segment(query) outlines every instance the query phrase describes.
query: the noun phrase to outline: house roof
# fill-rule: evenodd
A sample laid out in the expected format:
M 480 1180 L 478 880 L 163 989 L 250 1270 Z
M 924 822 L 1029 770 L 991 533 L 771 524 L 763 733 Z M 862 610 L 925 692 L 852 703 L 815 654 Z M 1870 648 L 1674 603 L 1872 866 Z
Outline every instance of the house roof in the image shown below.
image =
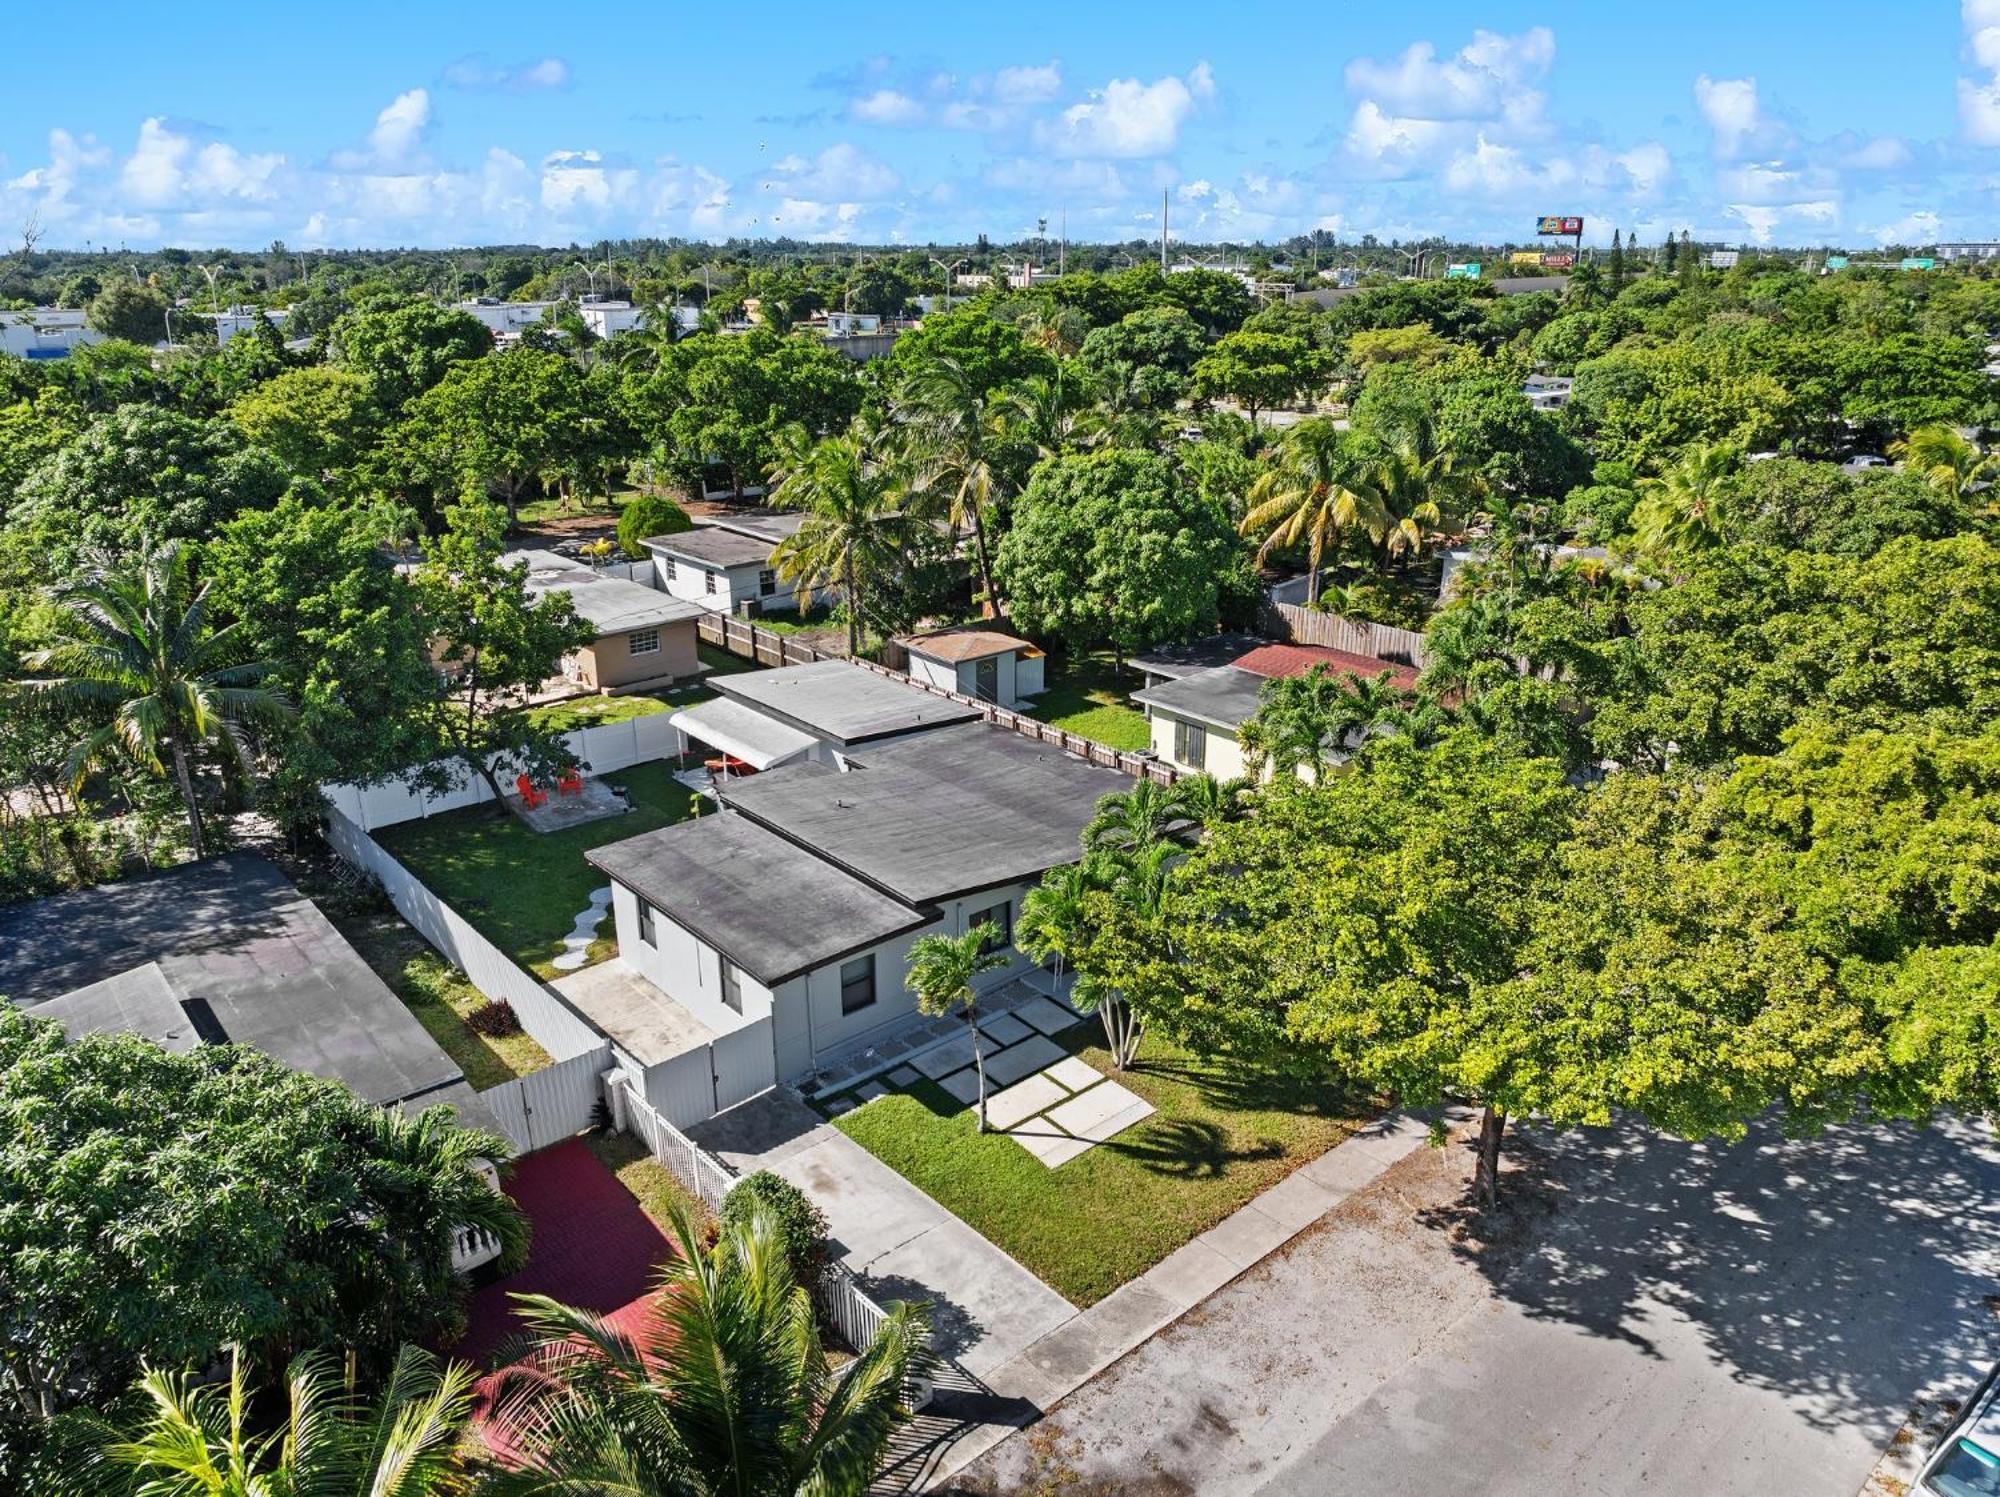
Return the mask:
M 729 784 L 722 791 L 727 804 L 789 840 L 915 907 L 964 893 L 1032 878 L 1077 858 L 1080 834 L 1104 796 L 1130 787 L 1128 778 L 997 726 L 973 723 L 859 749 L 848 773 L 815 763 L 795 765 Z
M 927 691 L 905 681 L 844 660 L 825 660 L 801 665 L 715 676 L 711 683 L 721 692 L 814 737 L 845 746 L 887 736 L 971 720 L 980 716 L 979 709 Z
M 698 818 L 588 851 L 587 861 L 627 887 L 768 987 L 930 922 L 932 917 L 881 892 L 823 859 L 802 855 L 798 846 L 744 816 L 726 813 Z
M 1176 679 L 1196 672 L 1230 664 L 1265 641 L 1253 634 L 1223 633 L 1186 643 L 1157 646 L 1140 656 L 1133 657 L 1128 663 L 1148 675 Z
M 713 526 L 702 526 L 692 530 L 671 535 L 647 538 L 641 544 L 657 553 L 721 568 L 767 563 L 776 543 L 772 539 L 747 535 Z
M 1266 678 L 1228 664 L 1171 680 L 1133 694 L 1132 700 L 1170 716 L 1195 721 L 1233 733 L 1258 709 L 1262 687 Z
M 1414 688 L 1421 672 L 1412 666 L 1335 648 L 1308 644 L 1267 643 L 1249 651 L 1232 662 L 1235 668 L 1263 677 L 1304 676 L 1316 666 L 1325 666 L 1335 674 L 1351 673 L 1371 680 L 1385 670 L 1390 673 L 1392 684 L 1406 691 Z
M 934 630 L 907 636 L 902 641 L 909 651 L 931 659 L 954 663 L 980 659 L 1016 651 L 1032 651 L 1036 648 L 1027 641 L 1000 631 L 976 627 L 963 627 Z
M 763 539 L 774 544 L 797 533 L 805 518 L 802 512 L 762 508 L 755 508 L 696 518 L 696 527 L 707 527 Z
M 749 706 L 720 697 L 676 712 L 670 718 L 671 725 L 697 740 L 762 770 L 805 756 L 814 746 L 816 739 Z
M 298 1069 L 339 1079 L 376 1104 L 436 1100 L 463 1077 L 459 1069 L 323 915 L 267 859 L 237 853 L 130 880 L 63 894 L 0 911 L 0 995 L 62 1022 L 72 1032 L 137 1032 L 171 1048 L 185 1048 L 200 1039 L 237 1041 L 253 1046 Z
M 510 566 L 525 563 L 529 568 L 527 582 L 530 592 L 538 597 L 560 592 L 568 595 L 577 614 L 595 626 L 600 637 L 678 622 L 691 622 L 706 614 L 701 605 L 622 578 L 607 576 L 543 549 L 507 552 L 501 560 Z

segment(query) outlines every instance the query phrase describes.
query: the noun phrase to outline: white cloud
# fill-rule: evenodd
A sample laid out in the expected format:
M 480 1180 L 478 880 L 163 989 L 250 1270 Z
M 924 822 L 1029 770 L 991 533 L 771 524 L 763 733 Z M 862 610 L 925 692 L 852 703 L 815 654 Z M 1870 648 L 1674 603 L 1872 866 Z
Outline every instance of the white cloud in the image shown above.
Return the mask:
M 894 89 L 884 87 L 852 102 L 849 113 L 857 120 L 866 123 L 890 126 L 909 126 L 921 123 L 927 115 L 923 105 L 910 96 Z
M 1344 79 L 1351 94 L 1374 103 L 1386 114 L 1429 120 L 1487 120 L 1520 110 L 1523 94 L 1548 74 L 1555 55 L 1555 37 L 1547 27 L 1536 27 L 1515 37 L 1477 30 L 1471 42 L 1451 57 L 1439 60 L 1432 42 L 1415 42 L 1399 57 L 1387 63 L 1359 57 L 1347 63 Z
M 570 66 L 564 58 L 549 56 L 532 62 L 508 66 L 495 66 L 481 55 L 473 54 L 455 61 L 443 70 L 442 80 L 453 87 L 472 89 L 505 89 L 519 91 L 559 89 L 567 87 L 571 80 Z
M 1865 142 L 1846 153 L 1841 159 L 1841 165 L 1857 170 L 1878 171 L 1898 170 L 1909 165 L 1913 159 L 1911 151 L 1905 142 L 1895 136 L 1884 136 Z
M 1045 65 L 1013 66 L 1000 69 L 993 77 L 992 97 L 1002 105 L 1027 105 L 1051 102 L 1059 95 L 1062 81 L 1060 64 L 1053 61 Z
M 415 88 L 402 93 L 380 111 L 368 138 L 369 151 L 378 163 L 392 165 L 405 161 L 413 155 L 421 145 L 431 119 L 429 92 L 423 88 Z
M 1695 80 L 1694 91 L 1697 106 L 1714 133 L 1718 154 L 1731 157 L 1762 128 L 1756 79 L 1746 78 L 1716 80 L 1703 73 Z
M 638 174 L 629 168 L 608 168 L 596 150 L 563 150 L 550 153 L 543 161 L 539 184 L 540 206 L 559 216 L 569 217 L 581 212 L 598 216 L 625 203 L 638 185 Z
M 1919 245 L 1935 243 L 1940 237 L 1943 224 L 1940 215 L 1927 209 L 1910 213 L 1894 221 L 1876 226 L 1871 231 L 1879 243 L 1886 246 L 1894 244 Z
M 766 184 L 767 188 L 792 196 L 841 201 L 868 201 L 881 199 L 896 191 L 901 184 L 900 176 L 886 163 L 844 141 L 825 149 L 809 160 L 793 153 L 772 164 L 775 181 Z
M 265 200 L 274 196 L 273 179 L 286 164 L 283 154 L 244 154 L 228 143 L 212 141 L 197 147 L 192 137 L 173 129 L 158 117 L 143 120 L 134 150 L 119 170 L 119 183 L 132 202 L 148 207 L 183 206 L 192 211 L 218 199 Z
M 1123 158 L 1157 156 L 1174 150 L 1181 128 L 1200 103 L 1214 97 L 1213 75 L 1205 61 L 1193 68 L 1185 79 L 1171 75 L 1147 84 L 1135 79 L 1116 79 L 1062 111 L 1057 121 L 1045 125 L 1039 133 L 1045 147 L 1062 155 L 1087 158 Z

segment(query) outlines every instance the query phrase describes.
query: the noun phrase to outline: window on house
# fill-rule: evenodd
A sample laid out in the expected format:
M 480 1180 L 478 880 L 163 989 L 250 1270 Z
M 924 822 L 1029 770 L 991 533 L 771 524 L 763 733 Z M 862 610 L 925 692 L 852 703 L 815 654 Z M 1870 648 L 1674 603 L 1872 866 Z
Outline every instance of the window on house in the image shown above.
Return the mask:
M 759 595 L 765 597 L 773 595 L 777 589 L 777 580 L 775 570 L 771 568 L 763 568 L 759 574 Z
M 665 580 L 670 583 L 677 580 L 677 568 L 675 559 L 670 556 L 662 557 Z
M 740 974 L 735 964 L 725 957 L 719 958 L 722 996 L 722 1001 L 731 1009 L 739 1014 L 743 1013 Z
M 983 944 L 982 951 L 990 953 L 1004 951 L 1012 946 L 1011 906 L 1007 901 L 975 912 L 968 917 L 967 929 L 971 930 L 983 924 L 992 927 L 992 932 Z
M 843 1016 L 852 1014 L 873 1004 L 876 1000 L 876 967 L 874 954 L 870 953 L 844 963 L 840 969 L 841 991 L 841 1011 Z
M 659 633 L 656 628 L 631 632 L 628 639 L 629 653 L 635 656 L 657 652 L 660 647 Z
M 657 915 L 651 905 L 642 899 L 637 904 L 637 926 L 639 939 L 648 946 L 657 948 L 658 944 L 656 924 Z
M 1205 765 L 1206 730 L 1199 724 L 1176 719 L 1174 726 L 1174 756 L 1177 762 L 1195 770 L 1202 770 Z
M 712 595 L 718 592 L 718 576 L 716 572 L 708 569 L 705 573 L 705 592 Z

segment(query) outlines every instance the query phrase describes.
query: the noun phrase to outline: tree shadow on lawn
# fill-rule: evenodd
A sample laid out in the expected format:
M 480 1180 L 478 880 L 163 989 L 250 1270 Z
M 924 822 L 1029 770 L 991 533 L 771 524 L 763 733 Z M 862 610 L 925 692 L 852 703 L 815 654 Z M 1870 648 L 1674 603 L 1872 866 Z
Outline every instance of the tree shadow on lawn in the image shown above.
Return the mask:
M 1149 1058 L 1143 1055 L 1128 1073 L 1184 1085 L 1194 1090 L 1205 1104 L 1220 1111 L 1239 1113 L 1279 1113 L 1330 1119 L 1360 1118 L 1380 1110 L 1380 1103 L 1361 1088 L 1329 1076 L 1264 1068 L 1222 1057 L 1211 1060 L 1192 1058 Z
M 1189 1118 L 1143 1123 L 1097 1146 L 1130 1159 L 1152 1173 L 1180 1179 L 1211 1179 L 1224 1177 L 1232 1164 L 1275 1159 L 1285 1155 L 1283 1144 L 1267 1138 L 1247 1147 L 1232 1147 L 1225 1131 L 1214 1123 Z
M 1692 1324 L 1712 1359 L 1737 1381 L 1789 1395 L 1818 1428 L 1860 1424 L 1893 1433 L 1919 1384 L 1951 1378 L 1971 1384 L 2000 1352 L 2000 1323 L 1984 1300 L 2000 1270 L 2000 1151 L 1977 1125 L 1953 1121 L 1922 1129 L 1896 1124 L 1843 1127 L 1811 1139 L 1786 1139 L 1774 1125 L 1758 1125 L 1742 1143 L 1685 1144 L 1632 1123 L 1560 1134 L 1531 1126 L 1506 1144 L 1517 1165 L 1504 1180 L 1498 1210 L 1483 1214 L 1462 1206 L 1433 1214 L 1426 1224 L 1451 1232 L 1454 1248 L 1523 1312 L 1627 1343 L 1649 1359 L 1661 1356 L 1653 1329 L 1676 1317 Z

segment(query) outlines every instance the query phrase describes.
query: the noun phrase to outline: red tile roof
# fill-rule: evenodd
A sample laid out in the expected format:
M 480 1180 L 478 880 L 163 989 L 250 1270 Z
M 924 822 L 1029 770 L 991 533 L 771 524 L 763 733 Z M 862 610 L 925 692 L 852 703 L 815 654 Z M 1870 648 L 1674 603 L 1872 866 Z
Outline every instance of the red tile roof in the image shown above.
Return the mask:
M 1334 674 L 1350 673 L 1371 680 L 1385 670 L 1390 673 L 1392 684 L 1404 690 L 1413 690 L 1420 672 L 1411 666 L 1325 646 L 1273 643 L 1252 649 L 1232 662 L 1235 668 L 1266 677 L 1289 677 L 1306 675 L 1314 666 L 1325 666 Z

